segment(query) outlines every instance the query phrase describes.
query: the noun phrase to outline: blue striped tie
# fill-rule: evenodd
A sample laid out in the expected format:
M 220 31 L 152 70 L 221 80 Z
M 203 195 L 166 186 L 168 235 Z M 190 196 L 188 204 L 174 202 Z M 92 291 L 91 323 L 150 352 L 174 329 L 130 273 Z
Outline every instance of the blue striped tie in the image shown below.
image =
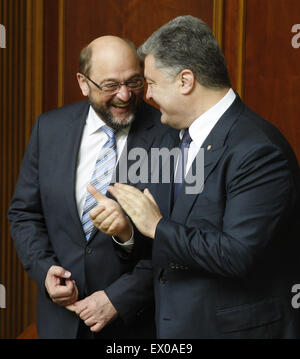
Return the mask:
M 101 128 L 106 134 L 108 138 L 101 150 L 98 158 L 97 158 L 95 167 L 90 182 L 97 190 L 103 194 L 106 194 L 107 190 L 112 178 L 113 172 L 115 168 L 117 156 L 115 136 L 115 130 L 105 125 Z M 87 191 L 85 203 L 81 220 L 86 237 L 87 242 L 93 229 L 93 223 L 89 215 L 89 213 L 93 208 L 97 206 L 97 202 L 95 198 Z

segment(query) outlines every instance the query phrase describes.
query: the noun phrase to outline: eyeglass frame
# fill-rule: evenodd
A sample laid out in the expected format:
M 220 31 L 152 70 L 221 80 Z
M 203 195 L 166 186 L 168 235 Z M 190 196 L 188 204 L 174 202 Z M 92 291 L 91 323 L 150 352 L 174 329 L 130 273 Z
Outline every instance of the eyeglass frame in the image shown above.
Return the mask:
M 99 90 L 104 92 L 108 94 L 110 93 L 112 96 L 112 94 L 116 94 L 120 89 L 121 86 L 125 85 L 128 90 L 133 91 L 140 89 L 143 87 L 144 87 L 145 82 L 145 78 L 143 76 L 139 76 L 139 79 L 142 80 L 143 83 L 141 87 L 136 88 L 132 89 L 127 86 L 127 83 L 131 80 L 127 80 L 123 82 L 113 82 L 114 84 L 118 84 L 118 88 L 115 90 L 111 92 L 108 90 L 103 90 L 103 88 L 98 84 L 94 81 L 88 76 L 84 74 L 81 74 L 86 78 L 98 88 Z

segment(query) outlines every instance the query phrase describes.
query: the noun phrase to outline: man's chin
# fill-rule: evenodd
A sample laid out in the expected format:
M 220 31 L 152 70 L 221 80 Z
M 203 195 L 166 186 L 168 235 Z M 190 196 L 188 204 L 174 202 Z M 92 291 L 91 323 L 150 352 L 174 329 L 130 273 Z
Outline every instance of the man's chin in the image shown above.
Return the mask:
M 111 116 L 109 120 L 108 121 L 110 124 L 110 126 L 118 130 L 126 128 L 131 125 L 135 118 L 134 113 L 132 113 L 125 117 L 121 117 Z
M 106 110 L 100 108 L 96 106 L 91 101 L 90 103 L 91 105 L 100 118 L 104 121 L 107 125 L 116 130 L 119 130 L 124 129 L 131 125 L 135 118 L 135 116 L 134 112 L 130 113 L 127 115 L 118 116 L 113 114 L 110 110 L 106 109 Z

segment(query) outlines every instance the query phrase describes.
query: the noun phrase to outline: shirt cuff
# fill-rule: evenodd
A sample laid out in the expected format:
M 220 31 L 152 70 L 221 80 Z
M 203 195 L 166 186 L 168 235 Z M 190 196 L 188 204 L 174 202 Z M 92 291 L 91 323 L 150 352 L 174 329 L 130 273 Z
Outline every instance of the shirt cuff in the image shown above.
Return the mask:
M 116 238 L 113 235 L 112 238 L 116 244 L 117 243 L 119 246 L 123 247 L 124 250 L 128 252 L 131 252 L 134 244 L 134 230 L 132 226 L 132 234 L 131 238 L 127 241 L 125 242 L 121 242 Z

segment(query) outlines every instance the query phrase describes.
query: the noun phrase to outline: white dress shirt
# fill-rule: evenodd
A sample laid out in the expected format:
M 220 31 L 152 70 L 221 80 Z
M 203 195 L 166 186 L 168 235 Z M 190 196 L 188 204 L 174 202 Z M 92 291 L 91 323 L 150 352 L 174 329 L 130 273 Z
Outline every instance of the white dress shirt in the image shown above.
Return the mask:
M 78 157 L 76 172 L 75 194 L 79 216 L 81 219 L 82 215 L 87 191 L 87 186 L 90 182 L 97 159 L 102 149 L 108 138 L 107 134 L 100 128 L 105 125 L 104 121 L 100 118 L 91 106 L 90 106 L 82 136 Z M 117 163 L 119 159 L 126 142 L 130 127 L 118 131 L 116 135 L 117 159 Z M 133 244 L 133 238 L 125 243 L 124 244 L 117 241 L 113 238 L 118 244 L 128 246 Z
M 216 104 L 204 113 L 193 122 L 189 128 L 189 133 L 192 140 L 188 151 L 188 155 L 186 168 L 185 175 L 186 175 L 192 163 L 205 140 L 208 136 L 211 131 L 221 117 L 234 101 L 236 96 L 233 90 L 230 88 L 226 95 Z M 184 130 L 181 130 L 179 135 L 181 140 L 183 135 Z

